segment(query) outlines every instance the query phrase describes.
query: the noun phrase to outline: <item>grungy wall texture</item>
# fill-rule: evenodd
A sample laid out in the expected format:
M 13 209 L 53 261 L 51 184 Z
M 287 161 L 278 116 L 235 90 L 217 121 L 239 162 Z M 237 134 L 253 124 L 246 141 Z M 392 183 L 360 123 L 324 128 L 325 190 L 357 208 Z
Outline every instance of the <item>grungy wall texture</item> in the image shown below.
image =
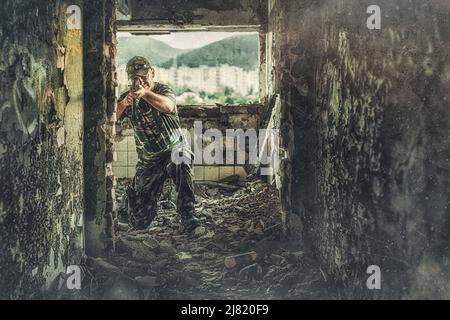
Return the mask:
M 283 130 L 284 145 L 292 152 L 284 173 L 287 190 L 284 194 L 285 207 L 290 209 L 291 226 L 314 250 L 326 273 L 349 291 L 365 296 L 424 297 L 449 298 L 448 260 L 450 225 L 450 135 L 450 5 L 448 1 L 381 0 L 375 2 L 381 9 L 381 30 L 370 30 L 365 26 L 369 15 L 366 11 L 373 1 L 348 0 L 332 1 L 274 1 L 270 0 L 268 43 L 272 50 L 268 64 L 269 76 L 273 81 L 272 92 L 281 94 L 282 111 L 288 113 L 293 126 Z M 366 289 L 367 267 L 373 264 L 381 266 L 383 290 L 373 293 Z
M 85 49 L 84 54 L 84 67 L 85 71 L 84 84 L 85 109 L 84 118 L 84 158 L 86 233 L 87 254 L 93 256 L 99 256 L 114 248 L 113 237 L 112 214 L 114 210 L 114 190 L 115 182 L 112 170 L 112 163 L 115 159 L 114 148 L 115 122 L 115 88 L 117 84 L 115 68 L 116 46 L 115 32 L 114 30 L 115 8 L 113 0 L 95 0 L 91 1 L 84 1 L 83 6 L 84 13 L 83 17 L 84 27 L 83 37 Z
M 0 9 L 0 114 L 0 263 L 0 298 L 20 298 L 34 296 L 70 264 L 80 263 L 82 251 L 83 175 L 82 160 L 82 123 L 83 117 L 81 29 L 67 30 L 66 4 L 63 0 L 58 2 L 3 0 Z

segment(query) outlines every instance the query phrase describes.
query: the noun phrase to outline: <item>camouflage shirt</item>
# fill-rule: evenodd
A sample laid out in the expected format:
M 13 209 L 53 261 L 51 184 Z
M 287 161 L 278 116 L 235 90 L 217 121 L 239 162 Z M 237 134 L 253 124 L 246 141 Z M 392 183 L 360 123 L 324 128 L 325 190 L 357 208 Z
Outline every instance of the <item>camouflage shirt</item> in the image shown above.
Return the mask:
M 171 149 L 180 142 L 180 137 L 182 137 L 179 117 L 176 108 L 174 112 L 168 113 L 161 112 L 152 106 L 142 98 L 136 108 L 130 107 L 125 110 L 119 121 L 123 120 L 123 117 L 128 117 L 134 127 L 137 153 L 140 161 L 145 160 L 152 156 Z M 175 93 L 169 86 L 156 82 L 152 91 L 157 94 L 162 95 L 167 97 L 176 103 Z M 118 101 L 122 101 L 128 94 L 128 91 L 121 95 Z

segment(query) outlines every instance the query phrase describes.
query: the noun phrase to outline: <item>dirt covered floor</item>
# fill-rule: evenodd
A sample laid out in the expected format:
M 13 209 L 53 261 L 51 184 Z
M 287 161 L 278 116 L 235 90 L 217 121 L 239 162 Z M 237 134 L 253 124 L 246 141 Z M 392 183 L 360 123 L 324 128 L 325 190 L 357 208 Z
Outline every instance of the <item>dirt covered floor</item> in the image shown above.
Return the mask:
M 197 195 L 196 214 L 203 222 L 203 226 L 197 228 L 191 236 L 184 233 L 182 227 L 178 222 L 175 206 L 168 195 L 161 197 L 157 218 L 152 224 L 151 228 L 145 231 L 128 231 L 124 228 L 118 228 L 117 234 L 116 253 L 104 259 L 87 258 L 84 273 L 83 285 L 78 298 L 93 299 L 299 299 L 330 298 L 325 276 L 313 258 L 306 254 L 299 242 L 287 242 L 282 239 L 280 204 L 278 194 L 273 187 L 259 180 L 253 181 L 204 185 L 197 185 Z M 119 199 L 129 181 L 122 179 L 119 183 Z

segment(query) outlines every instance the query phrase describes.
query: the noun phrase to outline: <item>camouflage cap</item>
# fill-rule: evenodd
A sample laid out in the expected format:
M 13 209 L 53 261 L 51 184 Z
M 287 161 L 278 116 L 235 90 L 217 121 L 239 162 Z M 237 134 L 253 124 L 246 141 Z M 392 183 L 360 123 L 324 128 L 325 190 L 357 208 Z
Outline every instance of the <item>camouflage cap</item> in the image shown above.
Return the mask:
M 149 62 L 146 58 L 139 56 L 135 56 L 128 62 L 126 67 L 126 71 L 129 77 L 132 76 L 136 75 L 141 76 L 146 76 L 151 68 L 151 66 Z

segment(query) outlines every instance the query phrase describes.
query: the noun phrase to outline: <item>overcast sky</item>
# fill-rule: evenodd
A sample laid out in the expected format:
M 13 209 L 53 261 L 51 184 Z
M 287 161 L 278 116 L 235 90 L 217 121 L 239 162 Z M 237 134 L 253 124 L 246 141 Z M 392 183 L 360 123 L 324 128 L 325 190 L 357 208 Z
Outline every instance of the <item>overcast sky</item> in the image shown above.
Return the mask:
M 240 33 L 232 32 L 176 32 L 171 34 L 161 35 L 151 35 L 150 37 L 161 41 L 175 48 L 184 49 L 192 49 L 202 47 L 208 44 L 236 35 L 249 34 L 248 32 L 238 32 Z M 117 37 L 130 36 L 132 35 L 128 33 L 119 32 Z

